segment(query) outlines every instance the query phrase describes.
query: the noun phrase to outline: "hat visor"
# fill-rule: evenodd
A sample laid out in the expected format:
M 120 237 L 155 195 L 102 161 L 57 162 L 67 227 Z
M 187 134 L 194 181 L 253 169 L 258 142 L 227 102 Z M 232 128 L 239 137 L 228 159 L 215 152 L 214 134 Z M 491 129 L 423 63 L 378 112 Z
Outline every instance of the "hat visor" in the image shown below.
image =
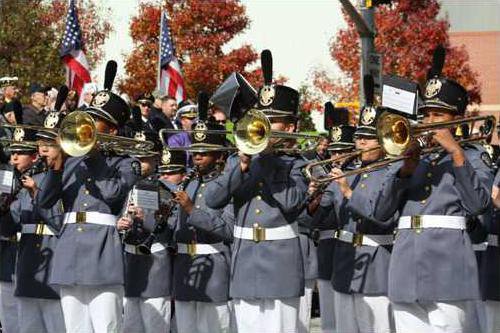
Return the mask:
M 291 117 L 296 117 L 296 114 L 292 111 L 287 111 L 271 109 L 259 109 L 266 117 L 271 118 L 288 117 L 293 116 Z
M 348 142 L 336 142 L 327 146 L 327 151 L 335 151 L 352 149 L 355 147 L 354 143 Z
M 359 127 L 358 127 L 354 134 L 354 137 L 355 139 L 359 137 L 373 138 L 377 138 L 377 132 L 375 127 L 365 126 L 361 126 Z
M 116 126 L 118 126 L 118 121 L 107 112 L 100 108 L 93 107 L 89 107 L 85 109 L 85 112 L 89 113 L 91 115 L 99 118 Z
M 168 165 L 160 165 L 158 168 L 158 172 L 164 174 L 169 174 L 185 172 L 186 170 L 186 166 L 184 165 L 180 165 L 170 164 Z
M 15 144 L 11 144 L 8 148 L 9 153 L 10 152 L 25 153 L 29 154 L 36 153 L 38 150 L 37 146 L 28 144 L 24 144 L 16 143 Z
M 213 152 L 222 151 L 226 151 L 227 149 L 228 148 L 222 145 L 211 144 L 199 143 L 194 143 L 189 146 L 189 151 L 193 153 L 198 152 L 210 152 L 215 151 Z
M 58 137 L 57 133 L 48 131 L 39 131 L 35 134 L 38 139 L 52 141 L 56 141 L 57 137 Z
M 453 106 L 444 102 L 440 100 L 434 99 L 431 100 L 426 100 L 418 107 L 418 111 L 424 111 L 424 109 L 429 108 L 437 108 L 442 109 L 456 113 L 458 112 L 457 106 Z

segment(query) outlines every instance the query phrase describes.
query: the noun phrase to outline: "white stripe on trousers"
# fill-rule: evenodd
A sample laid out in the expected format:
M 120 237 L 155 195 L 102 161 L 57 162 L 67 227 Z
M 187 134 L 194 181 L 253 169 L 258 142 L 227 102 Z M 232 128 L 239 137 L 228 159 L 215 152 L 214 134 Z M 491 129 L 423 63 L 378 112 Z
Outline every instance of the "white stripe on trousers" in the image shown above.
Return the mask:
M 305 280 L 305 291 L 304 295 L 300 297 L 299 313 L 298 317 L 297 330 L 300 333 L 308 333 L 310 330 L 311 313 L 312 301 L 312 297 L 313 291 L 315 284 L 316 279 Z
M 317 279 L 318 287 L 320 307 L 320 311 L 321 329 L 322 333 L 335 333 L 335 324 L 334 301 L 334 297 L 335 293 L 330 280 Z
M 61 302 L 67 333 L 119 333 L 122 331 L 123 313 L 123 295 L 124 293 L 122 285 L 112 285 L 108 286 L 65 286 L 60 288 Z
M 65 328 L 60 299 L 46 299 L 22 297 L 18 297 L 19 311 L 19 315 L 20 319 L 19 324 L 20 328 L 19 332 L 24 333 L 31 333 L 35 332 L 40 333 L 62 333 L 66 331 Z
M 257 332 L 268 333 L 297 333 L 297 325 L 298 311 L 300 300 L 299 296 L 294 298 L 272 299 L 258 299 L 254 300 L 244 299 L 233 299 L 234 304 L 236 325 L 236 332 L 241 333 L 253 333 Z
M 466 319 L 468 306 L 466 301 L 456 301 L 454 302 L 430 302 L 408 303 L 392 303 L 396 328 L 396 333 L 470 333 L 466 326 Z
M 390 300 L 385 296 L 367 296 L 360 294 L 346 294 L 335 291 L 334 301 L 336 330 L 339 332 L 360 333 L 389 333 L 393 332 L 392 318 Z M 418 333 L 416 331 L 411 333 Z
M 178 333 L 228 333 L 232 332 L 231 327 L 231 322 L 232 312 L 230 308 L 230 303 L 226 302 L 219 302 L 213 303 L 209 302 L 181 301 L 175 300 L 175 314 L 177 330 Z
M 19 325 L 18 304 L 17 299 L 14 295 L 15 286 L 13 282 L 0 282 L 0 321 L 2 325 L 2 333 L 15 333 L 19 332 Z
M 170 332 L 171 310 L 171 301 L 169 297 L 145 298 L 139 297 L 124 297 L 124 317 L 123 332 L 143 333 Z

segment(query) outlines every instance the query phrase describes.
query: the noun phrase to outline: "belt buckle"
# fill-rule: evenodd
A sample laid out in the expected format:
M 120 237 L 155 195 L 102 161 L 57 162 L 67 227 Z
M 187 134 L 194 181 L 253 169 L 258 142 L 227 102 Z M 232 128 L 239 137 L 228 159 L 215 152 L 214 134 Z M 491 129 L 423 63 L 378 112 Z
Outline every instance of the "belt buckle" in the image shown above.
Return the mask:
M 76 223 L 86 223 L 86 212 L 76 212 Z
M 195 256 L 197 251 L 196 250 L 196 243 L 195 241 L 191 241 L 191 242 L 187 244 L 187 251 L 190 256 L 193 257 Z
M 416 216 L 411 216 L 411 229 L 415 230 L 416 233 L 421 233 L 422 229 L 422 216 L 418 215 L 414 215 Z
M 45 225 L 43 224 L 36 224 L 35 230 L 35 234 L 39 236 L 42 236 L 44 233 Z
M 266 240 L 265 233 L 265 228 L 261 227 L 258 223 L 254 223 L 253 226 L 253 241 L 257 243 L 261 241 L 265 241 Z
M 363 234 L 361 233 L 355 233 L 357 234 L 353 234 L 353 236 L 352 243 L 354 247 L 358 247 L 363 245 Z

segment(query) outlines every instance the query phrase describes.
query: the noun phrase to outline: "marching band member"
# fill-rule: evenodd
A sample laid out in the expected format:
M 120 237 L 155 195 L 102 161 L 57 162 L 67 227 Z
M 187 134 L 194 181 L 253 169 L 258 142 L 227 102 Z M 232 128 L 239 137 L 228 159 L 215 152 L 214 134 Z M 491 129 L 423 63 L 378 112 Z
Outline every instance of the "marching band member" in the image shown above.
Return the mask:
M 223 174 L 209 184 L 205 196 L 207 206 L 216 209 L 221 209 L 233 200 L 235 213 L 234 238 L 231 269 L 230 294 L 234 301 L 237 331 L 241 333 L 252 332 L 296 332 L 299 302 L 299 298 L 304 294 L 304 279 L 303 262 L 296 221 L 307 191 L 307 185 L 301 171 L 304 161 L 293 156 L 272 154 L 272 146 L 277 143 L 275 138 L 271 138 L 266 152 L 251 157 L 243 154 L 229 158 Z M 299 94 L 294 89 L 280 85 L 272 85 L 272 61 L 270 52 L 266 50 L 261 55 L 262 59 L 265 84 L 260 90 L 258 107 L 269 117 L 272 129 L 294 132 L 298 110 Z
M 192 133 L 192 143 L 189 147 L 192 152 L 195 171 L 190 171 L 177 189 L 176 200 L 181 208 L 179 212 L 174 237 L 177 247 L 177 254 L 174 261 L 174 291 L 177 329 L 178 333 L 231 332 L 232 314 L 229 302 L 229 287 L 230 253 L 228 244 L 232 239 L 232 234 L 225 228 L 208 232 L 196 225 L 210 225 L 231 222 L 224 220 L 232 216 L 224 213 L 224 209 L 212 209 L 206 206 L 207 194 L 205 189 L 221 175 L 216 165 L 224 149 L 224 135 L 206 133 L 207 131 L 224 129 L 224 127 L 206 120 L 208 105 L 208 99 L 201 96 L 198 101 L 199 120 L 192 127 L 198 131 Z
M 327 190 L 333 193 L 329 196 L 333 199 L 332 206 L 336 213 L 340 229 L 337 231 L 335 247 L 333 255 L 333 270 L 332 281 L 335 292 L 334 300 L 336 328 L 340 332 L 367 332 L 388 333 L 393 331 L 390 303 L 387 296 L 388 270 L 393 239 L 393 230 L 392 225 L 384 224 L 370 217 L 370 210 L 366 209 L 364 202 L 371 199 L 377 195 L 386 172 L 386 167 L 370 172 L 362 173 L 352 176 L 341 178 L 332 183 Z M 375 128 L 378 117 L 383 110 L 372 106 L 373 99 L 369 97 L 369 89 L 365 83 L 365 92 L 367 92 L 367 104 L 361 112 L 357 129 L 354 138 L 356 149 L 369 151 L 361 154 L 361 168 L 383 159 L 383 153 L 381 149 L 369 150 L 378 147 L 378 142 Z M 331 176 L 340 176 L 344 173 L 338 168 L 333 168 Z
M 117 223 L 118 230 L 127 230 L 124 237 L 125 275 L 124 324 L 124 332 L 170 332 L 171 310 L 172 259 L 168 249 L 172 236 L 172 224 L 159 219 L 170 219 L 169 215 L 172 204 L 172 196 L 165 196 L 160 189 L 160 184 L 155 173 L 157 163 L 155 154 L 147 153 L 132 155 L 140 160 L 143 179 L 134 185 L 133 191 L 148 191 L 158 193 L 159 207 L 141 207 L 136 199 L 128 200 L 125 215 L 120 218 Z M 151 243 L 147 242 L 148 237 L 155 237 Z M 162 228 L 154 228 L 162 222 Z M 142 246 L 149 248 L 146 253 Z M 161 208 L 165 207 L 166 211 Z
M 332 192 L 327 191 L 318 198 L 320 202 L 311 213 L 313 216 L 312 227 L 317 235 L 318 279 L 317 279 L 320 307 L 320 312 L 321 328 L 323 333 L 332 333 L 336 331 L 334 307 L 334 290 L 332 286 L 333 260 L 333 256 L 335 245 L 335 231 L 338 227 L 337 218 L 334 211 L 331 209 L 332 199 Z M 353 151 L 354 147 L 353 137 L 355 130 L 355 126 L 349 126 L 348 119 L 348 110 L 335 108 L 329 101 L 325 105 L 325 126 L 329 131 L 330 144 L 327 148 L 331 157 L 334 158 Z M 346 169 L 352 169 L 350 163 L 344 163 Z
M 54 255 L 54 265 L 51 277 L 51 283 L 60 286 L 61 298 L 66 329 L 70 332 L 113 332 L 120 331 L 122 326 L 123 299 L 123 258 L 120 238 L 116 226 L 116 216 L 120 213 L 127 195 L 138 175 L 134 168 L 136 162 L 129 158 L 106 155 L 97 149 L 82 157 L 69 157 L 65 159 L 62 154 L 54 158 L 47 158 L 47 163 L 50 169 L 36 196 L 36 200 L 41 207 L 51 208 L 58 200 L 62 200 L 64 211 L 64 225 Z M 94 118 L 98 132 L 114 135 L 118 130 L 130 117 L 130 111 L 125 101 L 110 91 L 116 72 L 116 62 L 108 62 L 104 90 L 97 93 L 86 112 Z
M 420 159 L 418 145 L 412 145 L 402 166 L 396 165 L 388 172 L 377 200 L 371 203 L 375 220 L 387 220 L 399 212 L 400 217 L 389 269 L 389 283 L 388 294 L 393 306 L 396 328 L 397 332 L 467 332 L 466 313 L 467 301 L 479 300 L 478 273 L 476 261 L 469 237 L 466 231 L 466 218 L 483 214 L 489 209 L 491 202 L 491 170 L 481 157 L 485 152 L 481 146 L 471 144 L 461 147 L 448 129 L 434 129 L 431 141 L 442 148 L 444 152 L 431 154 Z M 440 76 L 445 55 L 436 53 L 435 61 L 429 74 L 419 111 L 424 114 L 423 123 L 434 123 L 463 117 L 467 106 L 467 91 L 456 82 Z

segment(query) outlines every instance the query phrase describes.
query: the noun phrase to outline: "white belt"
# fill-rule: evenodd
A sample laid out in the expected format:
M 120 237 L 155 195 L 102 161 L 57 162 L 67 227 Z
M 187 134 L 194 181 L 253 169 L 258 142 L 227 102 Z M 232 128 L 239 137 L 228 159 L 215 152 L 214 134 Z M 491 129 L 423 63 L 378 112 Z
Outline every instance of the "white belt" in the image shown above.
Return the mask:
M 142 254 L 135 245 L 125 244 L 124 249 L 125 252 L 132 254 Z M 153 243 L 150 250 L 151 250 L 151 253 L 154 253 L 162 251 L 166 249 L 166 248 L 163 244 L 156 242 L 158 243 Z
M 234 237 L 242 239 L 251 240 L 256 242 L 274 240 L 279 240 L 292 239 L 298 237 L 299 234 L 298 229 L 298 223 L 296 222 L 291 224 L 282 226 L 281 227 L 267 228 L 261 227 L 260 225 L 256 224 L 251 228 L 248 227 L 234 226 Z
M 193 256 L 196 255 L 203 255 L 214 254 L 222 252 L 227 248 L 223 243 L 206 244 L 202 244 L 194 243 L 190 244 L 178 243 L 177 246 L 177 253 L 182 254 L 188 254 Z
M 334 239 L 335 237 L 336 230 L 331 229 L 329 230 L 320 230 L 319 233 L 319 240 Z
M 487 240 L 487 242 L 488 246 L 492 246 L 497 247 L 499 246 L 498 239 L 498 235 L 493 234 L 489 234 Z
M 63 224 L 86 223 L 111 226 L 116 226 L 116 222 L 117 218 L 114 215 L 97 212 L 70 212 L 64 214 Z
M 484 242 L 480 243 L 472 244 L 472 247 L 473 251 L 486 251 L 487 248 L 489 244 L 487 243 L 489 242 Z
M 431 215 L 418 215 L 414 216 L 404 216 L 399 219 L 398 229 L 415 229 L 438 228 L 466 230 L 466 221 L 465 217 L 459 216 L 453 216 Z
M 55 233 L 48 225 L 44 224 L 23 224 L 22 227 L 22 234 L 33 234 L 40 235 L 53 236 L 56 234 Z
M 336 233 L 335 238 L 347 243 L 353 244 L 353 246 L 375 246 L 392 245 L 394 240 L 394 235 L 377 235 L 369 234 L 371 235 L 363 234 L 359 233 L 355 234 L 351 232 L 343 230 L 340 230 Z

